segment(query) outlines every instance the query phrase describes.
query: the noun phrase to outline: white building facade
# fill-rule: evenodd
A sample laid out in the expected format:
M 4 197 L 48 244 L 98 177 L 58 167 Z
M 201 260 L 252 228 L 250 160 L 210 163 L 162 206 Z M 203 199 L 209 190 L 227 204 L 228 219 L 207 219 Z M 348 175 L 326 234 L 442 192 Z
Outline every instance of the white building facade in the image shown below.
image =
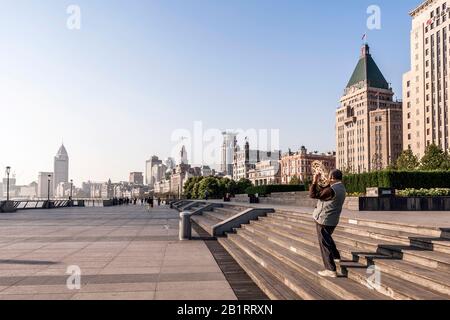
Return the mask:
M 47 198 L 48 196 L 53 197 L 54 193 L 53 181 L 54 181 L 52 172 L 39 172 L 38 177 L 38 184 L 37 197 L 40 198 Z M 50 182 L 50 188 L 47 187 Z M 50 190 L 50 195 L 49 193 Z
M 404 126 L 403 143 L 405 148 L 409 148 L 420 157 L 424 155 L 426 147 L 432 144 L 439 146 L 444 150 L 448 150 L 450 146 L 449 128 L 450 120 L 448 112 L 449 80 L 448 72 L 450 55 L 450 4 L 445 0 L 427 0 L 411 12 L 412 22 L 412 28 L 410 36 L 411 46 L 411 70 L 403 76 L 403 120 Z

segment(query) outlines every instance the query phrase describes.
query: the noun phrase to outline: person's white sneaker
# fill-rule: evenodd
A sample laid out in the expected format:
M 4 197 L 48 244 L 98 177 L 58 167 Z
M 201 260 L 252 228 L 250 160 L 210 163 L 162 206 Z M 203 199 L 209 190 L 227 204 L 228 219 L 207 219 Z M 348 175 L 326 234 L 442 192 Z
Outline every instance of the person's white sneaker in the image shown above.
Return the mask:
M 318 274 L 323 277 L 327 277 L 336 278 L 337 276 L 337 272 L 328 270 L 323 270 L 325 271 L 319 271 Z

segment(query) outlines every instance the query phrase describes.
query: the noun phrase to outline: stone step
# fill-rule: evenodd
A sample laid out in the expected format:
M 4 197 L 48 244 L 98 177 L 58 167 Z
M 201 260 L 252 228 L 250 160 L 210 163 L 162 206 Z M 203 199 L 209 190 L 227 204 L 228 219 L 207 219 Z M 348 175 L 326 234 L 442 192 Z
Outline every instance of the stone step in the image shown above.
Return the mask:
M 191 220 L 198 224 L 201 228 L 205 230 L 209 235 L 213 236 L 213 226 L 214 226 L 218 223 L 217 219 L 212 218 L 207 216 L 199 215 L 193 215 L 192 217 L 191 215 Z
M 263 267 L 257 263 L 255 263 L 253 259 L 250 259 L 248 255 L 237 246 L 228 238 L 219 238 L 218 241 L 245 271 L 260 289 L 272 300 L 297 300 L 301 298 L 272 275 Z
M 278 260 L 277 266 L 285 265 L 296 271 L 297 275 L 302 275 L 310 283 L 318 284 L 322 288 L 342 299 L 351 300 L 372 300 L 385 299 L 385 297 L 378 293 L 368 291 L 366 288 L 355 282 L 349 280 L 343 277 L 335 278 L 327 278 L 319 276 L 317 272 L 324 269 L 322 265 L 314 262 L 301 256 L 274 243 L 270 242 L 267 238 L 254 234 L 243 231 L 240 231 L 232 237 L 241 237 L 254 245 L 260 252 L 264 251 L 268 255 L 272 256 Z
M 232 217 L 243 211 L 234 210 L 229 208 L 225 208 L 217 207 L 218 208 L 214 208 L 214 212 L 220 213 L 221 214 L 227 218 L 227 219 Z
M 392 246 L 388 249 L 378 248 L 370 239 L 356 240 L 356 236 L 350 235 L 340 235 L 334 234 L 333 237 L 343 257 L 349 259 L 354 259 L 366 265 L 374 263 L 375 265 L 384 267 L 383 271 L 406 280 L 417 283 L 432 290 L 442 293 L 447 294 L 447 290 L 450 290 L 450 278 L 447 270 L 429 268 L 428 266 L 420 265 L 421 259 L 413 259 L 412 255 L 401 247 Z M 317 237 L 311 229 L 297 229 L 301 231 L 294 232 L 285 226 L 277 225 L 270 225 L 268 228 L 274 232 L 278 232 L 283 233 L 293 239 L 300 239 L 304 242 L 309 241 L 311 246 L 318 246 L 318 242 Z M 403 261 L 399 259 L 393 252 L 402 252 Z M 367 250 L 372 250 L 372 252 L 358 252 L 357 248 Z M 435 252 L 426 251 L 426 254 L 432 255 Z M 404 260 L 405 256 L 414 261 L 408 261 Z M 379 257 L 379 253 L 383 254 L 386 257 Z M 430 262 L 434 261 L 435 257 L 431 257 Z M 351 245 L 354 241 L 357 245 Z M 390 254 L 394 255 L 389 259 Z M 416 267 L 411 270 L 411 266 Z M 420 252 L 414 252 L 416 255 Z M 255 222 L 251 224 L 259 224 Z
M 226 215 L 220 212 L 212 211 L 206 211 L 202 213 L 203 216 L 208 217 L 212 219 L 218 221 L 215 223 L 219 223 L 228 219 L 229 217 Z
M 424 226 L 409 224 L 402 223 L 391 221 L 379 221 L 367 219 L 355 218 L 341 217 L 341 222 L 347 223 L 351 223 L 357 221 L 358 225 L 361 226 L 373 227 L 383 229 L 402 231 L 422 236 L 433 237 L 439 238 L 442 237 L 450 240 L 450 234 L 449 230 L 441 228 L 428 226 Z M 278 210 L 277 208 L 276 212 L 279 213 L 294 216 L 303 217 L 307 217 L 311 218 L 312 213 L 307 213 L 298 211 L 284 210 Z
M 367 286 L 368 290 L 375 290 L 395 300 L 439 300 L 448 299 L 448 297 L 444 295 L 431 291 L 429 289 L 408 281 L 394 277 L 386 273 L 380 273 L 378 281 L 370 279 L 375 274 L 368 271 L 364 265 L 356 264 L 350 268 L 348 264 L 345 268 L 348 278 L 361 284 Z
M 297 233 L 293 233 L 289 230 L 284 230 L 272 225 L 267 225 L 260 222 L 253 222 L 249 225 L 244 225 L 242 228 L 251 232 L 256 232 L 267 235 L 270 234 L 272 239 L 274 234 L 275 235 L 285 240 L 285 248 L 290 250 L 299 254 L 305 253 L 305 257 L 318 263 L 322 263 L 321 257 L 319 257 L 319 246 L 316 234 L 314 234 L 307 232 L 302 233 L 301 236 Z M 337 243 L 338 249 L 340 252 L 342 258 L 352 261 L 359 262 L 369 267 L 373 258 L 389 258 L 388 256 L 371 252 L 355 252 L 353 248 L 343 244 Z M 310 250 L 304 250 L 306 246 L 312 249 Z
M 436 251 L 427 251 L 423 249 L 415 247 L 407 246 L 402 246 L 381 244 L 380 247 L 386 250 L 391 250 L 393 253 L 393 257 L 423 266 L 439 270 L 450 272 L 450 255 Z
M 376 259 L 372 261 L 381 271 L 395 277 L 403 279 L 427 288 L 430 290 L 446 295 L 450 298 L 450 278 L 448 272 L 427 268 L 405 261 L 400 260 L 380 259 Z
M 445 238 L 433 238 L 421 236 L 413 233 L 397 230 L 385 229 L 377 227 L 363 226 L 359 224 L 350 223 L 343 221 L 341 221 L 337 229 L 348 231 L 353 234 L 365 235 L 375 239 L 391 241 L 407 245 L 411 245 L 422 248 L 450 254 L 450 240 Z M 285 213 L 277 214 L 270 214 L 270 216 L 279 219 L 284 219 L 289 221 L 311 225 L 315 224 L 311 216 L 286 214 Z
M 438 294 L 418 285 L 402 279 L 398 279 L 390 276 L 385 273 L 382 276 L 382 287 L 369 287 L 368 277 L 370 276 L 367 266 L 358 263 L 342 262 L 340 264 L 341 269 L 345 269 L 348 277 L 353 280 L 367 287 L 368 290 L 375 290 L 393 299 L 405 300 L 412 299 L 434 300 L 448 298 L 444 295 Z M 319 264 L 322 263 L 322 258 L 317 247 L 312 247 L 282 236 L 273 234 L 250 227 L 244 229 L 248 232 L 252 229 L 254 233 L 267 238 L 268 240 L 277 244 Z
M 322 263 L 319 251 L 318 242 L 314 241 L 310 235 L 306 236 L 303 234 L 294 240 L 285 233 L 279 234 L 275 232 L 279 229 L 265 225 L 263 226 L 257 222 L 243 227 L 244 231 L 238 231 L 239 235 L 242 232 L 251 232 L 272 242 L 303 257 L 319 264 Z M 411 282 L 407 276 L 396 281 L 392 286 L 390 291 L 386 291 L 386 288 L 381 288 L 380 293 L 385 294 L 389 297 L 396 299 L 405 299 L 409 298 L 414 299 L 415 296 L 411 294 L 409 288 L 415 288 L 416 292 L 426 291 L 419 294 L 415 297 L 420 299 L 420 294 L 426 296 L 429 291 L 429 297 L 434 299 L 438 296 L 442 299 L 444 296 L 432 291 L 429 289 Z M 372 263 L 378 264 L 379 259 L 385 259 L 386 263 L 390 262 L 389 257 L 385 256 L 358 253 L 365 259 L 364 264 L 357 264 L 358 269 L 364 268 L 362 272 L 366 274 L 364 282 L 358 282 L 366 286 L 368 260 Z M 352 259 L 354 255 L 349 248 L 337 245 L 343 258 Z M 299 239 L 304 240 L 309 237 L 309 241 L 296 241 Z M 388 272 L 384 272 L 382 276 L 390 274 Z M 354 269 L 348 268 L 349 273 Z M 402 291 L 402 285 L 406 289 Z M 391 278 L 386 277 L 387 281 Z
M 302 300 L 335 300 L 340 298 L 327 290 L 318 283 L 311 281 L 301 273 L 299 273 L 295 270 L 284 264 L 257 246 L 241 236 L 236 234 L 230 234 L 227 238 L 231 241 L 248 255 L 248 259 L 253 259 L 253 264 L 258 264 L 264 267 L 267 272 L 268 272 L 282 283 L 288 287 L 299 296 Z
M 239 213 L 240 212 L 244 211 L 250 208 L 250 207 L 236 205 L 225 203 L 224 205 L 223 203 L 223 208 L 231 210 L 233 210 Z
M 333 236 L 336 242 L 351 247 L 353 251 L 357 250 L 370 251 L 374 253 L 379 253 L 398 258 L 425 266 L 446 271 L 450 270 L 450 256 L 445 253 L 423 250 L 418 249 L 417 247 L 400 245 L 394 242 L 376 240 L 370 237 L 366 237 L 357 235 L 342 231 L 338 227 Z M 266 221 L 271 224 L 279 227 L 286 228 L 294 232 L 307 233 L 313 236 L 314 241 L 316 241 L 316 232 L 313 226 L 286 221 L 271 216 L 267 218 L 262 217 L 259 221 Z

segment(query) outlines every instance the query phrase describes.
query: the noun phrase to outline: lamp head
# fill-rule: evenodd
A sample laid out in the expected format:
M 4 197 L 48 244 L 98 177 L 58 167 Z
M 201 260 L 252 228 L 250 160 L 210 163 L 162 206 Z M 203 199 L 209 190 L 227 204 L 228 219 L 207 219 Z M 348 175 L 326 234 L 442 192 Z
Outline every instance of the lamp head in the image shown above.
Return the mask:
M 11 171 L 11 167 L 9 166 L 7 166 L 6 169 L 6 174 L 9 175 Z

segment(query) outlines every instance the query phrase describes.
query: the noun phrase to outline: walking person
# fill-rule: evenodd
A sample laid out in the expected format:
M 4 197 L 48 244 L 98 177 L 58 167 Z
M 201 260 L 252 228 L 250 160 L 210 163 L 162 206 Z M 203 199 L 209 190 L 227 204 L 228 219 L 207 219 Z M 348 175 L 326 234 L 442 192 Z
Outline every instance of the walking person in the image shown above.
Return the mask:
M 149 199 L 149 203 L 151 208 L 155 207 L 154 206 L 154 200 L 152 195 Z
M 316 223 L 316 227 L 320 248 L 325 270 L 318 272 L 320 276 L 337 278 L 336 265 L 335 260 L 340 260 L 341 256 L 332 237 L 332 235 L 339 223 L 341 212 L 346 196 L 346 190 L 344 184 L 342 183 L 343 175 L 340 170 L 334 170 L 330 172 L 328 179 L 329 183 L 327 187 L 323 188 L 319 186 L 320 174 L 315 175 L 309 191 L 311 198 L 319 200 L 313 213 L 313 217 Z
M 205 200 L 208 201 L 209 197 L 209 193 L 208 190 L 205 190 L 204 195 Z
M 158 204 L 158 207 L 161 206 L 161 199 L 159 196 L 157 200 Z

